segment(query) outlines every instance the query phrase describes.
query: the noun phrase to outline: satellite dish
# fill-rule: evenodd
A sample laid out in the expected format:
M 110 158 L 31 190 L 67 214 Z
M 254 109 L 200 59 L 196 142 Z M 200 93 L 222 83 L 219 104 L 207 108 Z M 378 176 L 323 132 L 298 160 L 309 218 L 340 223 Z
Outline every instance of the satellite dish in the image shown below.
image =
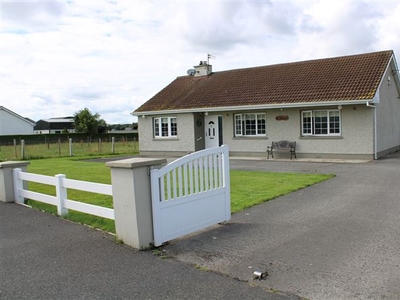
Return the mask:
M 189 76 L 193 76 L 195 74 L 195 70 L 193 69 L 189 69 L 188 71 L 187 69 L 187 73 Z

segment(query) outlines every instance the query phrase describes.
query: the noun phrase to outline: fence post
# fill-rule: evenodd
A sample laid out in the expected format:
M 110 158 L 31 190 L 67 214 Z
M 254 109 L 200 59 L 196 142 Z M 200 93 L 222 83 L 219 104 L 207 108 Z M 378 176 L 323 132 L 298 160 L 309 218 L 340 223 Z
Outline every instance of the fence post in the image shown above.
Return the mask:
M 146 249 L 154 243 L 152 212 L 151 196 L 150 169 L 154 167 L 156 168 L 167 162 L 166 159 L 154 158 L 133 158 L 116 161 L 107 162 L 105 165 L 111 168 L 113 198 L 115 221 L 116 233 L 117 237 L 125 243 L 133 247 L 140 249 Z
M 6 162 L 0 162 L 0 201 L 5 202 L 15 202 L 15 196 L 14 185 L 14 180 L 13 169 L 18 168 L 25 172 L 28 164 L 29 166 L 29 162 L 24 162 L 8 161 Z
M 56 180 L 56 187 L 57 207 L 57 211 L 58 215 L 63 216 L 64 216 L 68 214 L 68 210 L 69 209 L 65 208 L 64 203 L 67 198 L 67 189 L 63 187 L 63 183 L 62 185 L 63 179 L 67 178 L 66 177 L 66 175 L 62 174 L 57 174 L 56 176 L 55 174 Z
M 69 148 L 70 156 L 73 156 L 73 149 L 72 138 L 69 138 Z
M 17 146 L 16 139 L 13 139 L 14 151 L 14 157 L 17 158 Z
M 22 139 L 21 142 L 21 159 L 25 159 L 25 140 Z
M 111 151 L 112 149 L 112 154 L 115 154 L 115 139 L 116 138 L 112 137 L 112 147 Z

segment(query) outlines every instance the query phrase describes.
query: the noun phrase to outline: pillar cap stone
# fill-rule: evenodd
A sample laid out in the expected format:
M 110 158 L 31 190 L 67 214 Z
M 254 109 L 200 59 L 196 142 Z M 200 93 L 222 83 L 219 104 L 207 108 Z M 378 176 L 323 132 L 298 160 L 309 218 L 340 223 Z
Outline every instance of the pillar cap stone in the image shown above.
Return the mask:
M 28 165 L 31 163 L 28 161 L 3 161 L 5 162 L 0 162 L 0 169 L 7 168 L 12 168 L 23 167 Z
M 157 165 L 166 164 L 167 160 L 164 158 L 148 158 L 136 157 L 138 158 L 133 158 L 114 161 L 107 162 L 106 165 L 108 167 L 115 168 L 132 169 L 141 167 Z

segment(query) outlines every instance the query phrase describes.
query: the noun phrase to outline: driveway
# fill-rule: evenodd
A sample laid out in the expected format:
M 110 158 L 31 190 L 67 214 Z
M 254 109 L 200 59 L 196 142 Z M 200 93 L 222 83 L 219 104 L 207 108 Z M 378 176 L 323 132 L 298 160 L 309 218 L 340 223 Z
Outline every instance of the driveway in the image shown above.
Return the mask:
M 171 242 L 163 247 L 165 254 L 182 262 L 199 266 L 246 282 L 312 299 L 400 299 L 400 155 L 393 155 L 380 160 L 363 163 L 307 162 L 292 161 L 288 162 L 243 160 L 231 160 L 231 168 L 238 169 L 276 171 L 289 171 L 311 173 L 334 173 L 336 177 L 330 180 L 287 195 L 233 215 L 230 222 Z M 256 281 L 252 280 L 253 271 L 268 269 L 269 275 L 266 280 Z

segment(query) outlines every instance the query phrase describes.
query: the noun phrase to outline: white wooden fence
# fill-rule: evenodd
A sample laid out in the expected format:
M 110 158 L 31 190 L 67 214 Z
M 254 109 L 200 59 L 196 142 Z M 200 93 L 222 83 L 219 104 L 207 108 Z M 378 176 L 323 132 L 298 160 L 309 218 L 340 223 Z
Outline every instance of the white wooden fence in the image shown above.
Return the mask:
M 112 186 L 110 185 L 83 181 L 69 179 L 68 180 L 64 174 L 55 175 L 54 177 L 24 172 L 19 168 L 13 170 L 14 182 L 14 188 L 15 202 L 20 203 L 24 203 L 24 198 L 26 198 L 57 206 L 57 210 L 58 214 L 63 216 L 67 214 L 69 209 L 105 218 L 114 220 L 114 210 L 109 208 L 102 207 L 67 199 L 67 189 L 72 189 L 101 194 L 110 195 L 112 196 Z M 24 181 L 29 182 L 35 182 L 43 184 L 55 186 L 56 192 L 56 196 L 49 195 L 35 192 L 24 189 Z
M 228 221 L 231 215 L 230 206 L 229 150 L 228 145 L 195 152 L 179 159 L 158 170 L 151 170 L 152 209 L 153 213 L 154 246 L 159 246 L 164 242 L 224 221 Z
M 181 158 L 161 168 L 166 163 L 166 159 L 154 158 L 133 158 L 107 162 L 106 166 L 111 168 L 112 185 L 68 179 L 62 173 L 53 177 L 25 172 L 29 162 L 0 162 L 0 201 L 23 203 L 26 198 L 56 206 L 59 215 L 66 215 L 69 209 L 109 219 L 115 220 L 116 236 L 126 244 L 139 249 L 145 249 L 152 245 L 159 246 L 164 242 L 224 221 L 228 221 L 231 215 L 230 204 L 229 151 L 227 145 L 196 152 Z M 68 199 L 68 189 L 79 190 L 94 193 L 109 195 L 113 197 L 113 209 L 101 207 Z M 56 191 L 55 196 L 36 192 L 28 190 L 29 182 L 54 186 Z

